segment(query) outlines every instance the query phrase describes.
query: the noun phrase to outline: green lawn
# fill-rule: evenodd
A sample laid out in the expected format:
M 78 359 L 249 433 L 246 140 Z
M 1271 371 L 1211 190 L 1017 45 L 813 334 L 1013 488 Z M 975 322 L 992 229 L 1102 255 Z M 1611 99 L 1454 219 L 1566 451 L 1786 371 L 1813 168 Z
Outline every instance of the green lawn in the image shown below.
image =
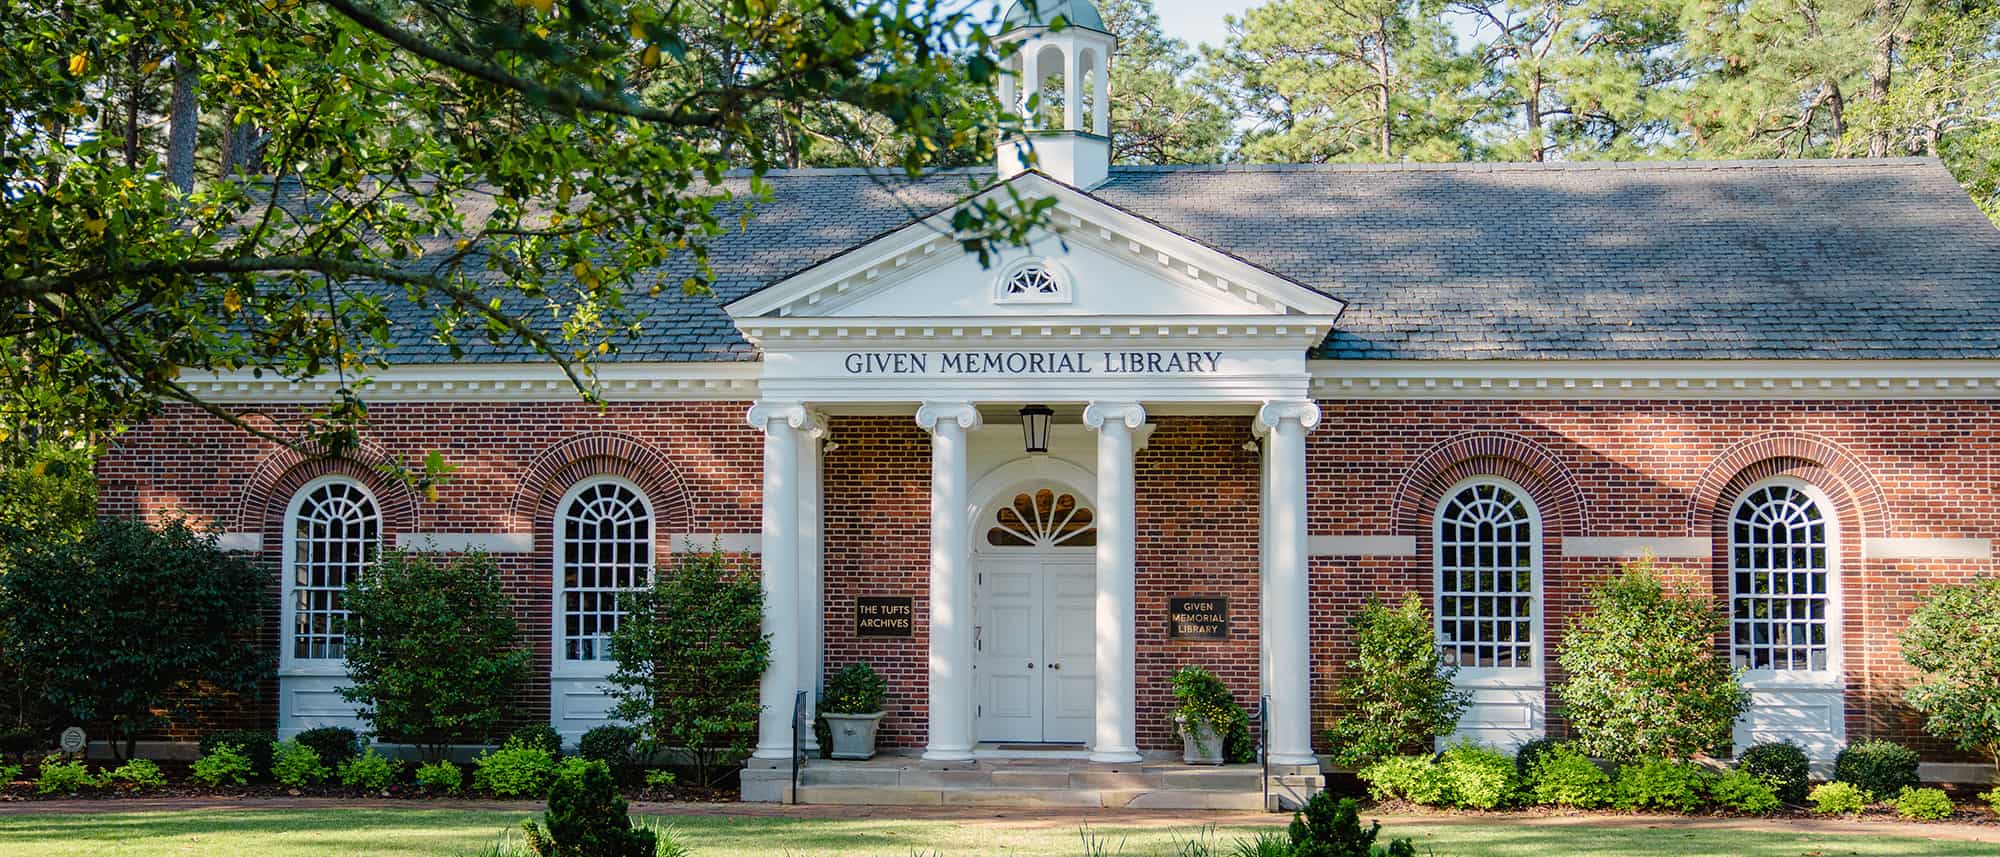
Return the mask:
M 109 812 L 59 816 L 0 816 L 0 856 L 182 857 L 196 855 L 423 857 L 470 854 L 495 841 L 523 815 L 480 811 L 355 809 L 351 810 L 262 810 L 135 813 Z M 1384 831 L 1412 838 L 1441 857 L 1561 857 L 1655 857 L 1659 855 L 1740 855 L 1747 857 L 1842 857 L 1846 855 L 2000 857 L 2000 845 L 1873 836 L 1529 826 L 1500 824 L 1397 825 Z M 670 821 L 700 857 L 749 854 L 757 857 L 961 855 L 1082 855 L 1078 829 L 1061 823 L 1036 822 L 1023 829 L 1003 829 L 995 822 L 968 824 L 946 821 L 810 820 L 682 817 Z M 1122 828 L 1109 824 L 1090 828 L 1108 844 L 1107 853 L 1141 857 L 1176 854 L 1177 843 L 1199 833 L 1196 829 Z M 1248 828 L 1212 832 L 1209 841 L 1223 846 Z

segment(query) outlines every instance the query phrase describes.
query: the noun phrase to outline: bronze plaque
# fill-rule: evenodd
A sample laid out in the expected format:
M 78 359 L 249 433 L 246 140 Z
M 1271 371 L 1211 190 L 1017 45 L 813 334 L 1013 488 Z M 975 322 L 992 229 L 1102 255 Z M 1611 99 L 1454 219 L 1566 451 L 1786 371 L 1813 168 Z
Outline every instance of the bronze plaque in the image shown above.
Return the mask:
M 912 636 L 914 619 L 913 596 L 861 596 L 856 598 L 855 619 L 855 633 L 858 638 L 907 638 Z
M 1227 641 L 1229 634 L 1229 611 L 1228 598 L 1216 596 L 1172 597 L 1169 602 L 1168 619 L 1169 639 L 1191 641 Z

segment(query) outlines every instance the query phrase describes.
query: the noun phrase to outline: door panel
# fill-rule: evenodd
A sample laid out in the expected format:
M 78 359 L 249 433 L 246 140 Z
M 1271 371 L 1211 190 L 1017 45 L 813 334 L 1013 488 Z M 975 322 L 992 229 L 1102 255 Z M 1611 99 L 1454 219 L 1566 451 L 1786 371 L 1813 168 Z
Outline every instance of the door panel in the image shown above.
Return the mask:
M 980 647 L 975 658 L 978 701 L 977 734 L 982 741 L 1042 742 L 1042 634 L 1040 608 L 1042 583 L 1039 564 L 1036 560 L 988 560 L 981 563 L 981 584 L 975 588 L 978 600 L 975 612 Z
M 1049 561 L 1043 563 L 1045 625 L 1043 722 L 1044 740 L 1052 742 L 1088 742 L 1094 737 L 1095 691 L 1094 671 L 1095 649 L 1095 562 Z

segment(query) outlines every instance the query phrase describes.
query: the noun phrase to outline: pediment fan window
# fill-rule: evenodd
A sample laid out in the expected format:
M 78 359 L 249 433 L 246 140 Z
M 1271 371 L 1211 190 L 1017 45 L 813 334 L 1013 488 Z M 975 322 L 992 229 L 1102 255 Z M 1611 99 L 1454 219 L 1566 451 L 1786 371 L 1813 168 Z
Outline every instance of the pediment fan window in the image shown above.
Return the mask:
M 1063 303 L 1071 300 L 1071 288 L 1065 272 L 1043 260 L 1029 260 L 1005 269 L 999 279 L 995 300 L 1000 303 Z
M 986 536 L 987 544 L 997 547 L 1093 547 L 1097 544 L 1094 514 L 1073 494 L 1045 488 L 1016 494 L 1009 505 L 998 508 Z

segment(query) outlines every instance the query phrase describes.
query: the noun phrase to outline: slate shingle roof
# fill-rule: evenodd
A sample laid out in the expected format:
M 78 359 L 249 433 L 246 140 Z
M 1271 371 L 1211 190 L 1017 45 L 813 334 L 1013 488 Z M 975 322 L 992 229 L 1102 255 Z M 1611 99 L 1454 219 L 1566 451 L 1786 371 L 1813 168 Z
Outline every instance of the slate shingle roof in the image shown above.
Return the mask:
M 1349 310 L 1315 357 L 1378 359 L 2000 358 L 2000 236 L 1937 160 L 1872 160 L 1540 165 L 1121 167 L 1093 195 L 1190 237 L 1349 302 Z M 621 344 L 620 360 L 706 361 L 755 359 L 720 306 L 957 201 L 967 185 L 965 172 L 890 183 L 853 170 L 801 170 L 769 175 L 776 196 L 744 230 L 712 244 L 715 296 L 670 295 L 642 303 L 652 317 L 645 335 Z M 402 325 L 396 362 L 436 362 L 450 357 L 423 343 L 428 324 Z M 528 354 L 480 347 L 469 360 L 524 359 Z

